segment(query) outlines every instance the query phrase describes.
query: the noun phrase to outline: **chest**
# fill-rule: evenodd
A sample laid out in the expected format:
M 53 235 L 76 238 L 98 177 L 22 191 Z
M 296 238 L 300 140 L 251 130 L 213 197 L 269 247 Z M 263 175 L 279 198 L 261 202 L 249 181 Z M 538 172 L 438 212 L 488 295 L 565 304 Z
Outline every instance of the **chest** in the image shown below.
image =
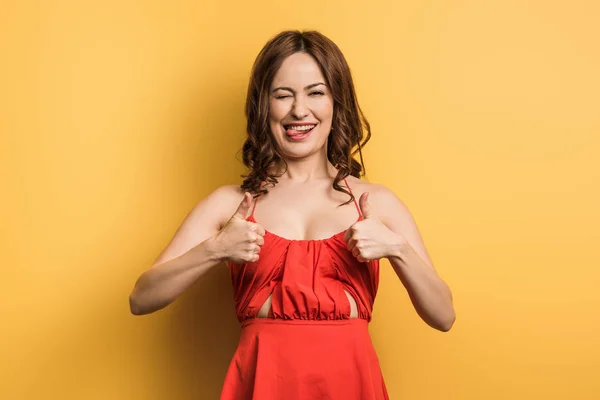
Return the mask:
M 352 202 L 342 205 L 351 198 L 347 194 L 327 188 L 319 190 L 315 189 L 309 190 L 270 190 L 269 194 L 255 198 L 255 206 L 252 218 L 266 230 L 278 236 L 292 240 L 319 240 L 327 238 L 346 230 L 359 219 L 360 215 L 356 202 Z

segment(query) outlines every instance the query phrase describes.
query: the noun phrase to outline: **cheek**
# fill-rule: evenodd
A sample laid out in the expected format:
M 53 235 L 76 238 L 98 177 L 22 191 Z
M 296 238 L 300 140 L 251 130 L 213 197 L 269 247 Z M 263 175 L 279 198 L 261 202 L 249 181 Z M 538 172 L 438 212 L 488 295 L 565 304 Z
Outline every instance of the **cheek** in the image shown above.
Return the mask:
M 316 104 L 314 106 L 313 111 L 318 118 L 319 116 L 319 119 L 324 120 L 332 118 L 333 114 L 333 103 L 329 101 L 323 101 Z
M 277 102 L 273 103 L 273 101 L 270 105 L 269 113 L 269 117 L 272 123 L 277 123 L 283 119 L 287 114 L 287 110 L 285 106 L 280 102 Z

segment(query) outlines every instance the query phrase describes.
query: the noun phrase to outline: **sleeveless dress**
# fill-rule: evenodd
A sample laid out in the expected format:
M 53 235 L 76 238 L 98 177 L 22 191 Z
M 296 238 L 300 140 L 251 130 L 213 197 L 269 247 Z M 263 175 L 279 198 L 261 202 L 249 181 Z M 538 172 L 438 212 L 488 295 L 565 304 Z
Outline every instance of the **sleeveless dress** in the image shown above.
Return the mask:
M 290 240 L 266 231 L 259 261 L 242 264 L 228 263 L 234 294 L 235 311 L 241 326 L 241 334 L 238 345 L 227 371 L 219 400 L 380 400 L 389 399 L 376 353 L 373 347 L 368 329 L 379 281 L 379 260 L 361 263 L 347 250 L 343 231 L 325 239 L 315 240 Z M 350 318 L 350 305 L 345 290 L 355 299 L 359 318 Z M 271 307 L 267 318 L 257 317 L 258 312 L 271 295 Z M 255 222 L 254 213 L 258 197 L 247 221 Z M 360 209 L 355 199 L 358 221 L 362 220 Z

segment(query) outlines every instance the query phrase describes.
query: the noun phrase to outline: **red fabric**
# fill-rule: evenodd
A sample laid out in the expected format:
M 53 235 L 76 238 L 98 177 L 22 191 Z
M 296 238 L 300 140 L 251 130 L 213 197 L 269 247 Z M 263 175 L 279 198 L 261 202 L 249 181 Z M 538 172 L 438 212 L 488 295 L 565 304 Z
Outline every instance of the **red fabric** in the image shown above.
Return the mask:
M 292 240 L 283 238 L 267 231 L 258 262 L 239 264 L 229 263 L 237 317 L 242 327 L 240 340 L 226 375 L 220 399 L 225 400 L 275 399 L 372 400 L 388 399 L 378 360 L 369 335 L 368 328 L 379 280 L 379 260 L 360 263 L 345 246 L 344 231 L 322 240 Z M 267 318 L 257 318 L 258 311 L 272 293 L 272 307 Z M 344 289 L 356 300 L 359 318 L 350 318 L 350 305 Z M 247 220 L 254 222 L 254 210 Z M 360 209 L 355 199 L 356 207 L 361 221 Z

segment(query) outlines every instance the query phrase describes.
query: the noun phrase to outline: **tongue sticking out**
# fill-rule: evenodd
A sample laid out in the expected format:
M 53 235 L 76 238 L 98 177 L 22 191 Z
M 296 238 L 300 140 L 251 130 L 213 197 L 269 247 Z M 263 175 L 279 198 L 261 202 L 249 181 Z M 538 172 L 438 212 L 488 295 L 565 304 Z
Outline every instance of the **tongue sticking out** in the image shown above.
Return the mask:
M 314 125 L 312 128 L 308 129 L 299 130 L 295 130 L 290 127 L 285 127 L 287 135 L 292 136 L 302 136 L 307 134 L 313 130 L 314 129 Z

